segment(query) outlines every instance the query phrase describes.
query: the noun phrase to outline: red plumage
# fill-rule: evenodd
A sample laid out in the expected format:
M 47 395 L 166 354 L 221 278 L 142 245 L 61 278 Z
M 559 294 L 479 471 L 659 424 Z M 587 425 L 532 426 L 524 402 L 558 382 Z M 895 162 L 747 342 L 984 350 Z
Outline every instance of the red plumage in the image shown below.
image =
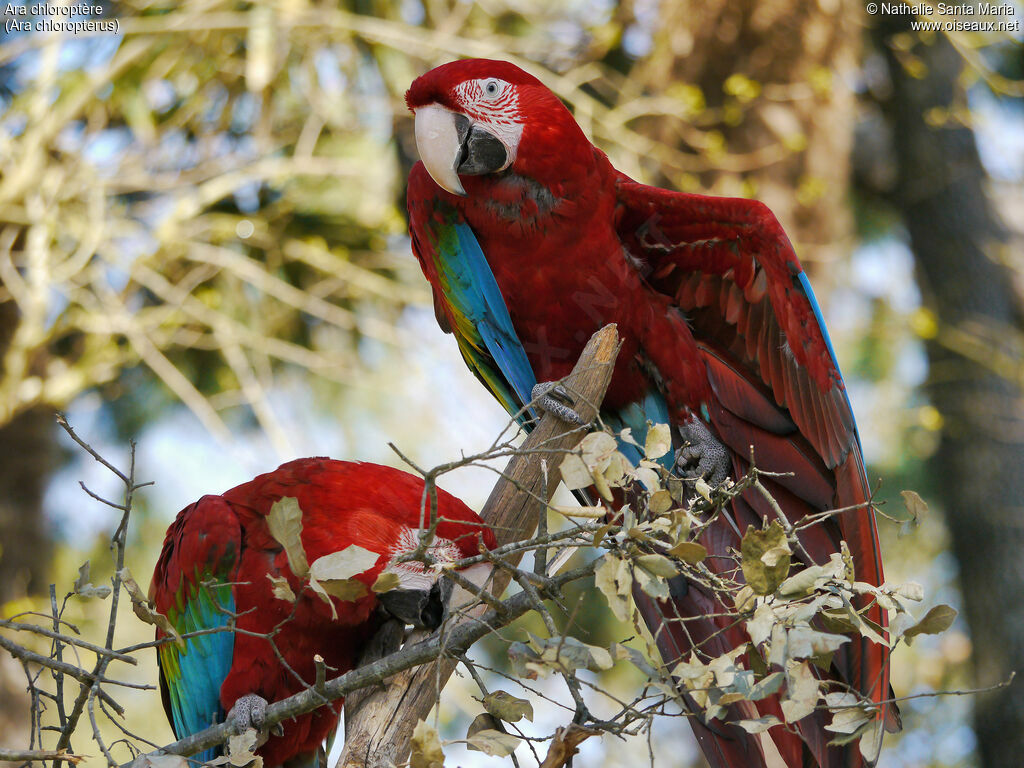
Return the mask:
M 541 83 L 507 62 L 472 60 L 446 64 L 415 80 L 406 101 L 417 114 L 417 142 L 444 141 L 442 110 L 468 116 L 475 130 L 490 131 L 503 143 L 509 163 L 493 172 L 454 175 L 445 165 L 443 153 L 415 165 L 409 177 L 408 203 L 414 250 L 434 291 L 436 313 L 443 328 L 464 337 L 468 319 L 453 297 L 463 276 L 455 269 L 446 274 L 442 244 L 445 227 L 468 227 L 480 246 L 537 381 L 554 381 L 567 375 L 590 335 L 607 322 L 616 322 L 624 343 L 602 410 L 615 415 L 653 391 L 663 398 L 675 426 L 700 417 L 730 453 L 734 478 L 746 473 L 752 448 L 759 468 L 794 473 L 792 477 L 764 479 L 791 523 L 826 509 L 857 507 L 801 534 L 804 548 L 816 562 L 825 562 L 847 540 L 859 579 L 879 586 L 884 578 L 859 441 L 843 383 L 801 267 L 785 233 L 769 209 L 757 201 L 677 193 L 636 183 L 613 168 L 605 154 L 591 145 L 564 105 Z M 688 632 L 712 656 L 747 642 L 743 632 L 711 617 L 723 608 L 693 587 L 676 605 L 659 604 L 639 591 L 636 600 L 668 663 L 690 652 L 691 644 L 678 622 L 665 622 L 666 616 L 705 617 L 687 620 Z M 798 735 L 778 726 L 769 732 L 789 765 L 852 766 L 864 764 L 856 748 L 826 748 L 823 713 L 800 723 Z M 889 696 L 887 649 L 864 640 L 849 644 L 836 654 L 831 675 L 879 702 Z M 706 755 L 716 767 L 764 766 L 760 740 L 718 720 L 707 726 L 693 720 Z M 733 504 L 732 521 L 713 524 L 703 541 L 712 555 L 739 548 L 738 532 L 776 516 L 760 496 L 751 490 Z M 474 370 L 502 365 L 478 350 L 480 342 L 459 340 Z M 735 708 L 737 718 L 779 713 L 777 697 Z M 491 79 L 506 108 L 498 116 L 489 111 L 485 89 Z M 874 606 L 867 616 L 884 629 L 886 617 Z M 454 162 L 463 162 L 468 150 L 464 143 Z M 724 569 L 727 558 L 704 561 Z
M 378 627 L 377 598 L 369 589 L 394 555 L 415 548 L 415 531 L 430 524 L 430 503 L 421 478 L 381 465 L 312 458 L 293 461 L 217 496 L 206 496 L 182 510 L 169 529 L 152 581 L 151 594 L 158 611 L 168 615 L 181 633 L 200 627 L 190 625 L 189 602 L 197 615 L 201 580 L 211 577 L 229 584 L 239 631 L 233 638 L 229 671 L 218 684 L 221 713 L 228 712 L 239 697 L 254 693 L 272 702 L 298 692 L 315 680 L 314 655 L 319 654 L 336 675 L 352 668 L 365 642 Z M 301 541 L 309 563 L 352 545 L 380 554 L 376 565 L 355 577 L 367 587 L 367 594 L 351 602 L 332 598 L 333 607 L 316 595 L 290 570 L 286 553 L 271 533 L 266 520 L 273 504 L 285 497 L 295 498 L 302 512 Z M 267 766 L 278 766 L 297 756 L 314 754 L 337 724 L 342 700 L 285 723 L 283 736 L 272 736 L 259 751 Z M 476 514 L 455 497 L 438 488 L 437 540 L 453 542 L 447 554 L 463 558 L 495 546 L 494 534 Z M 171 695 L 190 707 L 189 696 L 200 696 L 203 675 L 217 675 L 214 662 L 196 666 L 170 644 L 161 649 L 161 679 L 167 713 L 180 737 L 186 735 L 172 716 Z M 270 577 L 284 577 L 299 599 L 294 603 L 273 597 Z M 195 645 L 189 653 L 203 654 L 207 649 Z M 277 629 L 272 642 L 262 636 Z

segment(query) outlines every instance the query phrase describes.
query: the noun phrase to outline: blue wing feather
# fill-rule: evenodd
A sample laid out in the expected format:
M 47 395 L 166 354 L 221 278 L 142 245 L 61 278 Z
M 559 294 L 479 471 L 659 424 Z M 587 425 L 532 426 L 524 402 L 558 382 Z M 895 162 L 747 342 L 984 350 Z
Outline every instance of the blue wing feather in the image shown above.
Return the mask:
M 184 638 L 183 643 L 169 642 L 158 647 L 161 686 L 166 710 L 176 737 L 183 738 L 224 720 L 220 696 L 222 684 L 231 671 L 234 647 L 234 633 L 227 628 L 235 609 L 233 587 L 242 549 L 241 527 L 233 508 L 222 497 L 208 496 L 182 510 L 170 528 L 154 573 L 150 594 L 157 607 Z M 210 749 L 198 757 L 204 761 L 216 757 L 219 749 Z M 183 636 L 202 631 L 207 632 L 190 637 Z
M 444 295 L 456 317 L 456 332 L 468 362 L 485 380 L 509 412 L 514 414 L 530 401 L 532 390 L 537 380 L 524 348 L 514 328 L 506 303 L 488 262 L 471 228 L 463 221 L 450 219 L 445 225 L 434 225 L 435 264 L 444 287 Z M 636 441 L 643 444 L 649 423 L 671 423 L 666 399 L 659 391 L 651 391 L 642 399 L 613 414 L 602 414 L 607 424 L 617 431 L 628 427 Z M 492 382 L 487 370 L 480 372 L 480 361 L 473 352 L 483 347 L 493 362 L 501 381 Z M 643 457 L 635 446 L 619 440 L 620 449 L 635 464 Z M 673 457 L 671 451 L 659 460 L 668 469 L 672 469 Z
M 800 286 L 809 302 L 830 356 L 837 376 L 842 384 L 841 369 L 820 308 L 806 273 L 801 270 L 798 274 Z M 844 383 L 842 389 L 844 400 L 852 419 L 853 409 Z M 854 437 L 859 447 L 861 446 L 858 427 L 853 420 Z
M 172 644 L 162 647 L 160 657 L 167 684 L 175 734 L 179 738 L 198 732 L 224 719 L 225 715 L 220 703 L 220 687 L 232 668 L 234 636 L 229 630 L 187 638 L 184 651 Z M 181 634 L 227 627 L 230 615 L 235 610 L 230 585 L 212 586 L 213 596 L 206 587 L 201 587 L 186 598 L 182 611 L 171 620 Z M 219 750 L 211 749 L 196 757 L 204 761 L 216 757 Z

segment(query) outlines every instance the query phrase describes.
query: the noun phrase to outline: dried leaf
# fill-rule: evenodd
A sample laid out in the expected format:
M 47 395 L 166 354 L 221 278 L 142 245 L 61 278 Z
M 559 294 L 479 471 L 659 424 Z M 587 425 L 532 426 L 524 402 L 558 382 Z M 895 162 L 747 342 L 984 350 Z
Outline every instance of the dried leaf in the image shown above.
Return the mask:
M 897 641 L 902 638 L 906 630 L 916 625 L 917 621 L 910 613 L 904 612 L 899 612 L 890 620 L 889 624 L 890 646 L 894 646 Z
M 646 657 L 639 650 L 620 644 L 616 643 L 611 646 L 611 653 L 615 660 L 624 660 L 628 661 L 636 667 L 649 678 L 657 679 L 659 674 L 650 663 Z
M 309 571 L 308 561 L 301 541 L 302 523 L 302 512 L 296 498 L 290 497 L 283 497 L 273 504 L 267 516 L 267 523 L 271 535 L 285 550 L 290 568 L 293 574 L 300 579 L 304 579 Z
M 580 456 L 571 452 L 565 456 L 560 466 L 560 470 L 563 482 L 568 490 L 574 490 L 586 488 L 593 484 L 593 480 L 590 472 Z
M 255 750 L 264 742 L 265 738 L 261 741 L 259 733 L 253 728 L 249 728 L 239 734 L 234 734 L 229 737 L 227 744 L 227 754 L 208 761 L 207 765 L 213 766 L 226 765 L 238 768 L 245 766 L 252 768 L 262 768 L 263 764 L 262 757 L 255 755 Z
M 671 494 L 667 489 L 658 490 L 651 494 L 648 500 L 648 511 L 650 515 L 656 517 L 665 513 L 671 508 L 673 501 Z
M 90 562 L 88 559 L 79 569 L 79 575 L 73 585 L 73 592 L 78 595 L 85 598 L 90 598 L 97 597 L 103 600 L 110 595 L 112 591 L 110 587 L 105 585 L 100 586 L 96 586 L 90 583 Z
M 753 591 L 748 585 L 744 585 L 735 593 L 734 600 L 734 607 L 737 612 L 744 612 L 753 608 L 755 603 L 756 597 Z
M 861 705 L 857 696 L 847 692 L 833 692 L 825 696 L 826 703 L 833 716 L 832 722 L 824 728 L 835 733 L 852 734 L 861 729 L 863 725 L 871 719 L 871 713 Z
M 344 602 L 355 601 L 367 595 L 368 591 L 364 583 L 351 577 L 362 574 L 376 566 L 379 554 L 355 545 L 351 545 L 343 549 L 318 558 L 309 568 L 308 576 L 311 587 L 331 606 L 332 614 L 337 614 L 329 597 L 334 597 Z
M 645 457 L 649 459 L 657 459 L 665 455 L 672 448 L 671 432 L 668 424 L 656 424 L 649 427 L 645 440 L 645 448 L 644 446 Z
M 844 635 L 821 632 L 805 626 L 797 626 L 789 629 L 787 638 L 788 652 L 790 658 L 808 658 L 822 654 L 834 652 L 844 643 L 849 642 L 850 638 Z
M 814 588 L 817 580 L 828 576 L 828 569 L 816 565 L 807 567 L 783 581 L 777 591 L 780 596 L 792 599 L 802 597 L 810 593 Z
M 534 714 L 532 705 L 529 701 L 514 696 L 505 691 L 500 690 L 491 693 L 484 697 L 482 703 L 487 712 L 503 721 L 511 723 L 517 722 L 525 717 L 528 721 L 532 722 Z
M 780 689 L 785 677 L 783 673 L 779 672 L 775 672 L 766 676 L 752 687 L 747 695 L 747 699 L 751 701 L 757 701 L 775 693 Z
M 274 575 L 267 573 L 266 575 L 272 585 L 272 593 L 274 598 L 294 603 L 297 598 L 287 579 L 283 577 Z
M 755 610 L 753 617 L 746 622 L 747 631 L 754 645 L 759 645 L 768 639 L 776 620 L 775 614 L 771 606 L 766 603 L 762 603 Z
M 741 542 L 742 569 L 747 582 L 755 594 L 764 595 L 773 594 L 787 576 L 790 563 L 790 551 L 784 530 L 777 520 L 773 520 L 766 530 L 758 530 L 750 525 Z
M 172 637 L 180 649 L 185 650 L 185 643 L 175 627 L 170 622 L 166 616 L 156 611 L 154 604 L 148 599 L 132 576 L 128 568 L 124 567 L 117 573 L 131 600 L 134 613 L 143 622 L 157 627 L 168 636 Z
M 310 577 L 322 582 L 337 580 L 346 580 L 372 569 L 381 557 L 379 554 L 355 545 L 350 545 L 341 550 L 329 554 L 319 558 L 310 566 Z
M 530 646 L 539 654 L 537 663 L 556 668 L 561 671 L 574 672 L 581 668 L 593 671 L 602 671 L 611 668 L 615 663 L 608 649 L 586 644 L 570 636 L 562 636 L 554 638 L 541 638 L 531 635 Z
M 897 594 L 905 598 L 916 602 L 921 602 L 924 598 L 924 592 L 923 588 L 920 584 L 911 581 L 899 585 L 896 589 Z
M 865 760 L 872 764 L 876 761 L 880 753 L 882 743 L 883 731 L 883 723 L 880 720 L 876 723 L 871 723 L 861 737 L 859 744 L 860 751 Z
M 425 721 L 421 720 L 417 724 L 414 729 L 411 741 L 411 752 L 409 762 L 410 768 L 444 768 L 444 755 L 437 731 Z
M 382 572 L 377 578 L 372 587 L 372 591 L 377 594 L 387 592 L 396 589 L 400 586 L 400 580 L 397 574 L 390 572 Z
M 781 706 L 784 718 L 787 723 L 793 723 L 812 713 L 817 703 L 819 696 L 819 681 L 815 678 L 808 662 L 804 661 L 797 662 L 789 661 L 787 665 L 787 691 L 781 702 Z
M 923 619 L 903 632 L 903 636 L 909 643 L 912 638 L 920 634 L 939 634 L 951 626 L 958 613 L 954 608 L 944 604 L 940 604 L 930 609 Z
M 469 749 L 481 751 L 490 756 L 504 757 L 509 755 L 516 749 L 520 742 L 519 738 L 513 735 L 496 730 L 484 729 L 467 738 L 466 742 Z
M 567 728 L 563 727 L 558 728 L 550 742 L 548 753 L 538 768 L 564 768 L 578 751 L 578 745 L 591 736 L 600 735 L 601 731 L 586 728 L 572 723 Z
M 513 672 L 520 678 L 535 680 L 541 675 L 547 676 L 548 668 L 541 662 L 540 655 L 530 647 L 521 641 L 516 641 L 509 644 L 507 651 Z
M 603 564 L 595 572 L 595 586 L 604 594 L 613 613 L 620 621 L 627 621 L 631 612 L 630 596 L 632 584 L 632 576 L 629 570 L 628 563 L 610 554 L 605 554 Z
M 633 477 L 642 484 L 648 493 L 656 493 L 661 491 L 660 477 L 656 471 L 647 467 L 637 467 L 632 472 Z
M 740 720 L 736 723 L 747 732 L 753 734 L 761 733 L 766 731 L 770 728 L 783 723 L 775 715 L 768 715 L 755 719 Z
M 928 505 L 915 491 L 909 490 L 904 490 L 899 493 L 903 497 L 904 505 L 911 518 L 901 528 L 899 535 L 903 536 L 911 530 L 919 526 L 922 520 L 928 513 Z
M 711 502 L 711 486 L 702 478 L 697 478 L 694 484 L 694 488 L 697 493 L 708 502 Z

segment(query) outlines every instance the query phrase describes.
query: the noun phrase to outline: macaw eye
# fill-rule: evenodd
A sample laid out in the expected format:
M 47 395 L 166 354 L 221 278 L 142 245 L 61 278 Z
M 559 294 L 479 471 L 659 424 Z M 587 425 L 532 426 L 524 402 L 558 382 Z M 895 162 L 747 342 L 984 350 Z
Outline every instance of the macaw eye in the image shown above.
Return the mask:
M 490 79 L 485 82 L 483 88 L 485 94 L 492 97 L 497 95 L 501 89 L 498 81 L 494 79 Z

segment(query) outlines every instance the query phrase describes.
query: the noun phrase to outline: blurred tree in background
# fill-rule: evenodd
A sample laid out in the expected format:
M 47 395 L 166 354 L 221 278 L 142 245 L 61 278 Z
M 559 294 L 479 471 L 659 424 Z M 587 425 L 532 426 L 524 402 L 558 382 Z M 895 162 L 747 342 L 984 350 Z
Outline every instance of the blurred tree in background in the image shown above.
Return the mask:
M 573 110 L 584 129 L 621 170 L 641 180 L 685 190 L 758 197 L 774 208 L 812 274 L 848 377 L 874 477 L 885 477 L 881 499 L 914 486 L 950 521 L 980 684 L 996 683 L 1024 661 L 1019 533 L 1024 480 L 1019 249 L 998 222 L 997 201 L 1009 227 L 1024 227 L 1020 193 L 988 196 L 986 173 L 975 147 L 977 105 L 1015 139 L 1003 176 L 1018 187 L 1023 177 L 1020 37 L 919 35 L 850 1 L 743 0 L 739 2 L 455 0 L 239 3 L 112 2 L 105 15 L 119 20 L 119 35 L 22 34 L 5 38 L 0 59 L 0 600 L 43 593 L 53 574 L 48 554 L 53 534 L 40 512 L 47 479 L 59 458 L 51 411 L 98 397 L 112 437 L 130 436 L 183 408 L 230 453 L 243 430 L 266 435 L 265 464 L 306 452 L 305 436 L 284 417 L 283 401 L 312 394 L 343 432 L 404 406 L 376 399 L 369 417 L 351 406 L 405 373 L 401 360 L 414 352 L 406 308 L 427 306 L 429 296 L 405 237 L 403 179 L 416 154 L 401 95 L 416 74 L 458 55 L 511 59 L 541 77 Z M 922 700 L 904 706 L 908 731 L 883 758 L 883 765 L 970 765 L 972 744 L 963 727 L 965 700 Z M 963 634 L 896 654 L 898 695 L 967 684 L 960 667 L 971 647 Z M 1021 684 L 979 700 L 978 732 L 984 766 L 1013 765 L 1024 731 L 1024 705 Z M 955 578 L 941 525 L 929 520 L 916 536 L 885 541 L 889 570 L 949 589 Z M 0 693 L 1 742 L 14 741 L 21 704 Z M 924 307 L 908 271 L 907 241 L 918 263 Z M 0 668 L 7 690 L 18 690 L 20 670 Z M 149 531 L 153 548 L 170 509 Z M 57 541 L 77 561 L 76 542 Z

